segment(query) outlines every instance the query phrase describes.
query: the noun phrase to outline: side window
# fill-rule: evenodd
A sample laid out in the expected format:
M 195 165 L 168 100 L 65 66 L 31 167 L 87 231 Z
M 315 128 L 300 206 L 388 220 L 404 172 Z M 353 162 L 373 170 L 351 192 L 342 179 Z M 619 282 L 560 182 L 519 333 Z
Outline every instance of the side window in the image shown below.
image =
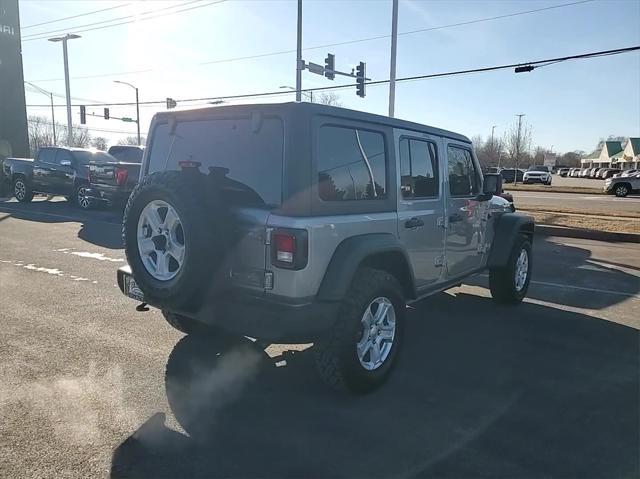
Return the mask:
M 402 138 L 400 141 L 400 159 L 401 181 L 401 190 L 403 198 L 420 198 L 437 197 L 439 191 L 437 154 L 435 145 L 431 142 L 414 139 Z
M 465 196 L 476 196 L 479 192 L 479 176 L 476 170 L 470 151 L 466 149 L 450 145 L 447 152 L 447 156 L 449 183 L 450 192 L 452 196 L 464 197 Z
M 73 162 L 73 158 L 70 152 L 66 150 L 61 149 L 57 151 L 55 162 L 58 166 L 59 165 L 61 164 L 62 160 L 66 160 L 71 161 Z
M 55 162 L 56 150 L 51 148 L 44 148 L 38 151 L 38 159 L 40 162 L 44 162 L 52 164 L 56 163 Z
M 329 201 L 376 200 L 387 198 L 385 139 L 381 133 L 344 127 L 322 126 L 319 131 L 318 179 L 319 195 L 322 200 Z

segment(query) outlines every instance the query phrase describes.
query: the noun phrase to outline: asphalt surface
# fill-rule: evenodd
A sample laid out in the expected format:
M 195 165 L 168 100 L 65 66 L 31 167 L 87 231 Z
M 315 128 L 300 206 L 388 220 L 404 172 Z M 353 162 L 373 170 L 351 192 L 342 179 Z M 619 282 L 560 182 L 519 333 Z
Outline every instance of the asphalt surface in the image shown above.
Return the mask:
M 593 213 L 594 214 L 607 215 L 614 211 L 619 215 L 623 215 L 626 213 L 640 215 L 640 195 L 630 195 L 624 198 L 618 198 L 614 196 L 604 195 L 565 193 L 542 192 L 532 191 L 518 191 L 508 190 L 514 196 L 514 202 L 517 208 L 525 208 L 529 207 L 557 209 L 560 208 L 571 208 Z
M 135 312 L 135 303 L 121 295 L 115 283 L 115 269 L 123 263 L 118 214 L 107 211 L 81 213 L 63 202 L 0 203 L 0 469 L 0 477 L 364 477 L 639 477 L 639 460 L 640 246 L 557 238 L 535 238 L 534 275 L 528 300 L 518 307 L 498 307 L 490 301 L 484 276 L 418 304 L 408 315 L 404 349 L 392 378 L 381 390 L 362 398 L 342 395 L 325 388 L 314 375 L 310 347 L 275 345 L 264 351 L 246 339 L 224 344 L 185 337 L 167 325 L 157 311 Z

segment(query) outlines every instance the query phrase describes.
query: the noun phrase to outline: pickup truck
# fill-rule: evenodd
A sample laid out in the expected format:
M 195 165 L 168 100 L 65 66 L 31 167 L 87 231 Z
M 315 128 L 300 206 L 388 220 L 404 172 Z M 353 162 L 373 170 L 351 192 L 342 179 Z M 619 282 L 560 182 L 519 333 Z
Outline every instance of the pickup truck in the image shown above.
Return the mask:
M 83 209 L 90 209 L 92 204 L 87 192 L 90 181 L 89 163 L 98 162 L 113 161 L 113 157 L 102 151 L 77 148 L 55 147 L 41 147 L 35 159 L 17 158 L 8 158 L 2 161 L 2 171 L 12 186 L 12 192 L 18 201 L 26 203 L 31 201 L 35 193 L 41 193 L 51 195 L 63 195 Z
M 91 181 L 87 194 L 93 203 L 102 202 L 115 206 L 124 207 L 131 192 L 138 182 L 144 146 L 117 145 L 109 148 L 108 152 L 111 157 L 104 161 L 93 162 L 89 165 Z

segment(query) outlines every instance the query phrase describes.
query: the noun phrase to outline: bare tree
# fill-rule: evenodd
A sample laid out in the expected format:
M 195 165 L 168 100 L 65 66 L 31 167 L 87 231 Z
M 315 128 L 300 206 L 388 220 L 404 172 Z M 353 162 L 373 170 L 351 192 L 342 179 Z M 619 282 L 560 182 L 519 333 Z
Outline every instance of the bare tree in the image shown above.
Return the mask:
M 45 146 L 54 146 L 53 125 L 47 117 L 39 116 L 28 116 L 28 131 L 30 150 L 31 155 L 35 157 L 39 148 Z M 87 129 L 77 125 L 72 125 L 72 146 L 86 148 L 91 145 L 91 135 Z M 57 144 L 67 146 L 67 126 L 56 122 L 56 130 Z
M 103 137 L 94 137 L 92 141 L 92 146 L 97 149 L 100 150 L 106 151 L 107 149 L 107 139 Z
M 333 106 L 341 107 L 343 104 L 339 95 L 333 92 L 321 92 L 314 101 L 316 103 Z
M 138 141 L 137 136 L 128 136 L 118 141 L 118 145 L 138 145 Z M 145 137 L 141 137 L 141 144 L 144 145 L 146 141 Z
M 526 164 L 531 158 L 529 151 L 531 147 L 532 139 L 532 127 L 523 122 L 520 124 L 516 121 L 506 132 L 503 140 L 506 160 L 505 164 L 517 168 Z

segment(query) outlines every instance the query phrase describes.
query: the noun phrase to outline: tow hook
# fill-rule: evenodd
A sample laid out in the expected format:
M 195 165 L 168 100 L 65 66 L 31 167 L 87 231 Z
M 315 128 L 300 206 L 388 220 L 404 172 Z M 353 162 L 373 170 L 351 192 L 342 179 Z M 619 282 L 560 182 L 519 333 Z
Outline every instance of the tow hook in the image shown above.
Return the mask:
M 148 304 L 143 302 L 136 306 L 136 311 L 140 312 L 144 312 L 149 311 L 149 307 L 146 305 Z

